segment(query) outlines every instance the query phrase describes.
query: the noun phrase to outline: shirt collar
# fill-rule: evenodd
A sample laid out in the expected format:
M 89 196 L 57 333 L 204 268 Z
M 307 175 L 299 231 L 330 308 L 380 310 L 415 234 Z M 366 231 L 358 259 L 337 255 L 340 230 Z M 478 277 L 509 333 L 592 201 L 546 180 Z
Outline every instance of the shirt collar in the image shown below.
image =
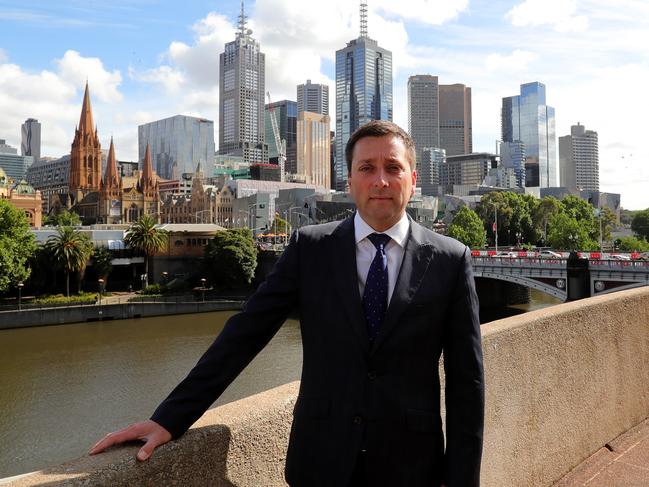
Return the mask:
M 354 217 L 355 239 L 356 244 L 366 238 L 373 233 L 383 233 L 388 235 L 399 245 L 404 249 L 407 240 L 410 223 L 406 213 L 402 217 L 396 224 L 383 232 L 377 232 L 368 224 L 363 219 L 357 210 Z

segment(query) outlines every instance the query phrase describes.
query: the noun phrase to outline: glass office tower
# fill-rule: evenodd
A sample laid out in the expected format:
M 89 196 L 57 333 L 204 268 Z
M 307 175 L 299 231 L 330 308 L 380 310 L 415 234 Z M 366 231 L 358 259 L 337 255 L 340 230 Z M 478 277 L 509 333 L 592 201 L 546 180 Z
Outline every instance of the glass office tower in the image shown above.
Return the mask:
M 379 47 L 377 41 L 367 37 L 366 28 L 361 30 L 361 36 L 349 42 L 346 47 L 336 52 L 336 136 L 335 179 L 334 186 L 336 190 L 344 191 L 347 183 L 347 167 L 344 154 L 347 141 L 353 132 L 362 125 L 372 120 L 393 120 L 392 77 L 392 52 Z
M 525 150 L 525 168 L 526 172 L 525 183 L 527 187 L 556 187 L 558 183 L 558 173 L 556 147 L 555 108 L 546 105 L 546 98 L 545 85 L 538 82 L 533 82 L 521 85 L 520 95 L 503 98 L 502 103 L 502 142 L 520 142 L 524 144 Z
M 297 102 L 289 100 L 282 100 L 265 105 L 265 137 L 268 148 L 268 159 L 270 163 L 278 164 L 278 159 L 279 149 L 276 145 L 270 117 L 270 109 L 274 111 L 278 126 L 280 138 L 286 140 L 286 156 L 285 171 L 294 174 L 297 172 L 297 154 L 296 150 L 297 138 L 297 128 L 298 106 Z
M 214 134 L 214 122 L 209 120 L 180 115 L 141 125 L 138 128 L 139 161 L 143 162 L 147 144 L 149 144 L 153 167 L 157 174 L 164 179 L 180 179 L 183 173 L 193 173 L 200 161 L 204 167 L 213 167 L 215 149 Z

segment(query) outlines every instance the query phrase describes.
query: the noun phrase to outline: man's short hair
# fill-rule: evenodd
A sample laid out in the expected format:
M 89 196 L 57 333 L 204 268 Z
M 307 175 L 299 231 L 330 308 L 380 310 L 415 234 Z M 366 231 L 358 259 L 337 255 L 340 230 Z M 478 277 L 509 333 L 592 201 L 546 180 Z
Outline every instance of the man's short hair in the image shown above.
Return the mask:
M 354 147 L 359 140 L 366 137 L 379 137 L 391 135 L 401 140 L 404 144 L 409 161 L 411 169 L 415 169 L 416 159 L 415 143 L 408 133 L 396 124 L 386 120 L 373 120 L 358 128 L 351 136 L 346 145 L 345 151 L 348 173 L 351 173 L 351 169 L 353 156 Z

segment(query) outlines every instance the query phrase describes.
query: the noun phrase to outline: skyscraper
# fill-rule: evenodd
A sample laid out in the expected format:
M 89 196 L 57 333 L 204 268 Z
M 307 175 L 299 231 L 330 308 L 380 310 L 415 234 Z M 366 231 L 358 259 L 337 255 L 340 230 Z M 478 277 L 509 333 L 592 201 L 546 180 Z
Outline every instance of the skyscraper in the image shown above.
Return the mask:
M 278 163 L 279 148 L 276 146 L 270 118 L 270 114 L 271 108 L 274 113 L 277 121 L 280 138 L 285 140 L 286 144 L 286 151 L 285 172 L 295 174 L 297 170 L 297 159 L 296 150 L 298 109 L 296 101 L 286 100 L 279 101 L 270 103 L 265 105 L 265 137 L 268 148 L 268 157 L 270 162 L 274 163 Z
M 531 82 L 520 86 L 520 95 L 502 98 L 502 142 L 522 142 L 525 146 L 526 187 L 556 187 L 558 182 L 556 151 L 555 109 L 546 105 L 546 93 L 544 84 L 537 82 Z
M 22 140 L 21 143 L 21 155 L 26 156 L 32 156 L 35 162 L 40 159 L 41 147 L 41 124 L 35 119 L 29 118 L 22 124 L 21 129 Z
M 516 187 L 525 188 L 526 177 L 525 162 L 526 158 L 525 151 L 525 146 L 522 142 L 519 141 L 515 142 L 500 142 L 501 165 L 506 169 L 512 169 L 514 173 L 516 181 Z
M 598 133 L 591 130 L 586 130 L 584 126 L 579 124 L 571 126 L 571 134 L 559 138 L 559 147 L 561 176 L 560 180 L 561 186 L 571 189 L 577 188 L 587 191 L 599 191 L 599 169 L 598 146 Z
M 147 146 L 149 146 L 154 170 L 161 177 L 167 179 L 180 179 L 183 173 L 192 173 L 199 162 L 206 166 L 213 164 L 215 151 L 214 138 L 214 122 L 209 120 L 181 115 L 171 117 L 138 126 L 138 138 L 139 160 L 144 161 Z
M 369 38 L 367 31 L 367 5 L 365 1 L 361 1 L 360 13 L 361 21 L 361 29 L 359 37 L 348 42 L 346 47 L 336 52 L 336 130 L 335 189 L 342 191 L 346 189 L 347 177 L 347 167 L 344 154 L 346 143 L 353 132 L 360 126 L 372 120 L 392 120 L 393 112 L 392 87 L 392 53 L 378 46 L 377 41 Z
M 245 162 L 264 163 L 268 162 L 268 148 L 265 142 L 264 113 L 265 83 L 265 56 L 260 50 L 260 44 L 251 36 L 252 31 L 246 27 L 246 17 L 244 13 L 244 4 L 242 0 L 239 21 L 239 29 L 235 40 L 226 44 L 224 52 L 220 54 L 219 145 L 219 155 L 242 156 Z
M 438 77 L 429 75 L 416 75 L 409 77 L 407 86 L 408 94 L 408 130 L 415 143 L 417 163 L 417 171 L 421 170 L 421 163 L 424 149 L 440 148 L 439 117 L 439 92 Z
M 417 184 L 421 189 L 422 196 L 438 196 L 439 191 L 441 167 L 446 163 L 446 157 L 444 149 L 425 147 L 421 152 L 421 159 L 419 160 L 420 172 L 418 173 Z
M 328 115 L 303 111 L 298 113 L 297 134 L 297 174 L 303 177 L 305 184 L 313 184 L 329 188 L 331 183 L 330 178 L 330 120 Z
M 439 147 L 445 149 L 447 156 L 451 156 L 463 154 L 467 154 L 472 152 L 472 122 L 471 89 L 463 84 L 454 84 L 450 85 L 439 85 L 439 135 L 440 143 Z
M 311 83 L 311 80 L 307 80 L 306 84 L 300 84 L 297 88 L 297 109 L 299 113 L 305 111 L 325 115 L 329 115 L 329 86 L 322 84 L 317 84 Z

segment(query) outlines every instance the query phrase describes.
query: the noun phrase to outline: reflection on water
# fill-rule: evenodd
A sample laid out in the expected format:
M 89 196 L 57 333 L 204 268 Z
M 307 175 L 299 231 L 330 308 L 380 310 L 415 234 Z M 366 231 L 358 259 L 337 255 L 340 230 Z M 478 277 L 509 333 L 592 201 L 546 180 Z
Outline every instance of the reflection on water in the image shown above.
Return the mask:
M 530 289 L 531 298 L 529 303 L 522 304 L 510 305 L 504 308 L 489 308 L 480 310 L 480 321 L 482 324 L 497 320 L 521 314 L 526 312 L 544 308 L 564 302 L 559 299 L 542 292 L 534 289 Z
M 221 329 L 231 312 L 212 313 L 21 329 L 0 331 L 0 478 L 35 470 L 83 455 L 92 443 L 107 432 L 148 417 L 158 404 L 191 368 Z M 224 404 L 299 379 L 302 361 L 298 321 L 289 320 L 270 343 L 252 362 L 215 404 Z M 556 304 L 560 301 L 532 290 L 532 303 L 525 305 L 518 305 L 481 316 L 483 322 Z
M 126 320 L 102 323 L 65 325 L 0 331 L 0 478 L 35 470 L 80 456 L 100 437 L 106 433 L 135 421 L 148 418 L 157 405 L 186 374 L 222 328 L 230 312 L 212 313 Z M 290 319 L 280 330 L 276 336 L 225 392 L 215 405 L 226 403 L 299 379 L 302 359 L 300 342 L 299 323 Z

